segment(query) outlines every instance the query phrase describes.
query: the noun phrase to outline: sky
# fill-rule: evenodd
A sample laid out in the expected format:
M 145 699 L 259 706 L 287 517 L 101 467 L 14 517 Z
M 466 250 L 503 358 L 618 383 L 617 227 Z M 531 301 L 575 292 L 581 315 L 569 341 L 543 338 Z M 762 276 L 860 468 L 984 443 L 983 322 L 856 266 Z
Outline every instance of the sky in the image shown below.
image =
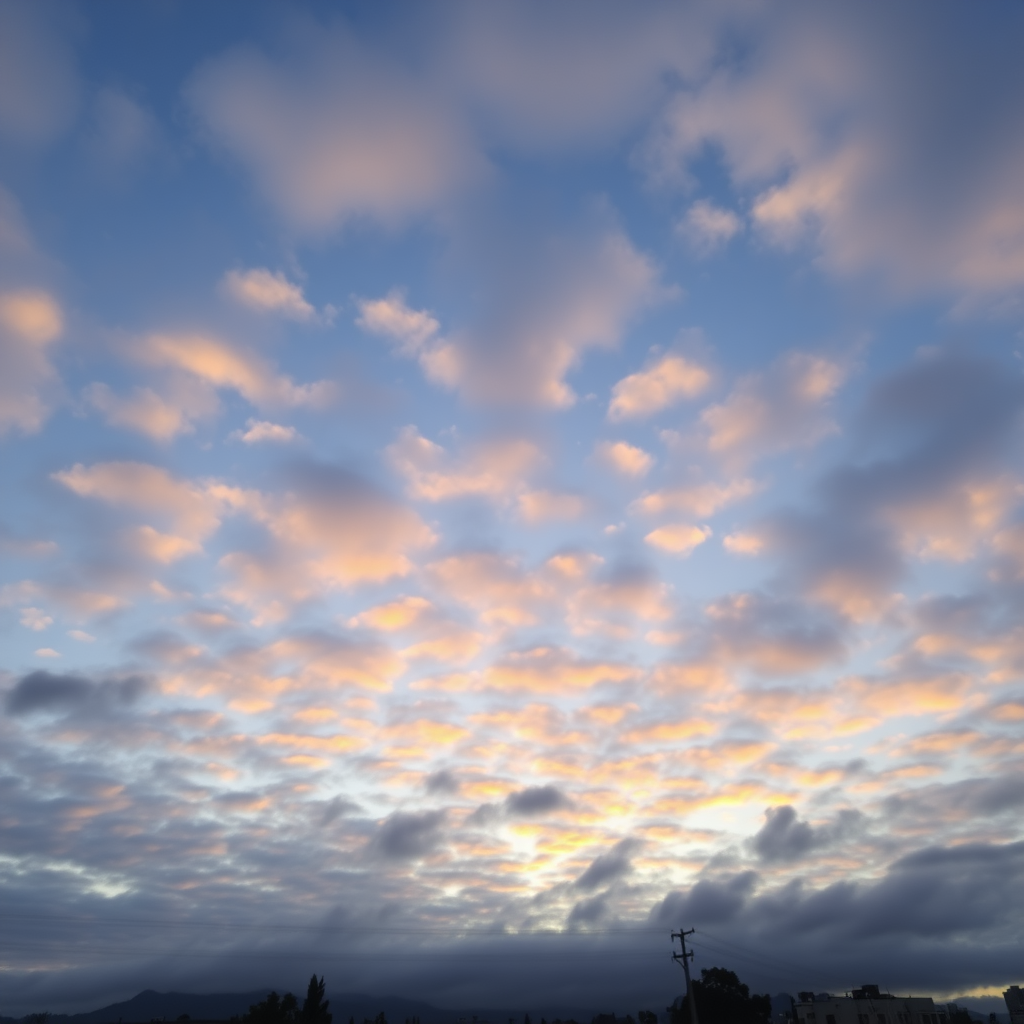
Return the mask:
M 0 13 L 0 1012 L 87 1010 L 146 988 L 217 992 L 302 986 L 315 969 L 332 990 L 398 994 L 449 1007 L 663 1009 L 684 987 L 668 933 L 695 927 L 696 968 L 728 965 L 759 991 L 843 991 L 864 983 L 944 997 L 991 994 L 1024 979 L 1024 444 L 1024 8 L 1017 4 L 605 3 L 58 3 L 3 0 Z

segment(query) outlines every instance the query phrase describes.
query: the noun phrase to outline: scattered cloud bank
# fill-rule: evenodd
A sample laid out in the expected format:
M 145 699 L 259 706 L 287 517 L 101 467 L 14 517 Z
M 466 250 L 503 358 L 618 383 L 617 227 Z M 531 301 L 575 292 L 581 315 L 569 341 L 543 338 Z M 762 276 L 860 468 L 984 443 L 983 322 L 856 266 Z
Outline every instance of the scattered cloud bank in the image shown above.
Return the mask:
M 0 889 L 21 940 L 5 952 L 5 1013 L 85 1008 L 144 985 L 177 990 L 301 985 L 289 965 L 349 964 L 364 989 L 428 997 L 442 1006 L 520 1006 L 526 976 L 535 1019 L 665 1008 L 678 991 L 665 932 L 692 925 L 702 963 L 734 966 L 755 990 L 843 990 L 866 978 L 949 997 L 1013 981 L 1021 950 L 1024 495 L 1019 317 L 1024 274 L 1021 13 L 1009 9 L 636 6 L 568 2 L 404 7 L 402 19 L 305 7 L 244 12 L 213 41 L 197 30 L 182 64 L 173 16 L 141 8 L 130 61 L 100 9 L 0 7 L 0 440 L 4 447 L 0 541 L 0 791 Z M 324 302 L 343 289 L 345 316 Z

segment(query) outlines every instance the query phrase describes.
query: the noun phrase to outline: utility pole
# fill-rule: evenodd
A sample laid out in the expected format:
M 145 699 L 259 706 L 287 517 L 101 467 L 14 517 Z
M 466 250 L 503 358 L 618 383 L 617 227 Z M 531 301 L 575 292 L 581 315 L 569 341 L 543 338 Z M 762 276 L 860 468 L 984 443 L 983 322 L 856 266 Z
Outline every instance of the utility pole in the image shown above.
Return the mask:
M 685 941 L 686 936 L 693 934 L 695 929 L 687 931 L 681 930 L 677 933 L 671 933 L 671 938 L 680 940 L 682 952 L 676 954 L 673 950 L 672 959 L 681 963 L 685 974 L 687 989 L 687 994 L 690 1013 L 690 1024 L 698 1024 L 698 1020 L 689 968 L 689 961 L 694 955 L 693 951 L 687 951 Z

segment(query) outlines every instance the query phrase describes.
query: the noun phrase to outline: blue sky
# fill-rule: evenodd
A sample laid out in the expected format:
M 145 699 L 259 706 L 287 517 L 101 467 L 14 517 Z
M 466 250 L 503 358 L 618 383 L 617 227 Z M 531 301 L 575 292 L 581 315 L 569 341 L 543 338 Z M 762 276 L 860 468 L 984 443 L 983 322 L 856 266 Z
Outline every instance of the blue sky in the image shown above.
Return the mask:
M 841 8 L 769 4 L 73 5 L 0 5 L 0 588 L 4 907 L 32 938 L 4 948 L 5 1012 L 83 1007 L 145 988 L 297 987 L 312 963 L 339 988 L 396 992 L 453 1005 L 546 1005 L 662 1008 L 680 983 L 665 958 L 668 927 L 697 926 L 701 966 L 727 961 L 757 988 L 847 989 L 869 977 L 895 990 L 982 995 L 1017 980 L 1021 939 L 1024 503 L 1020 437 L 1024 197 L 1022 12 L 1009 4 Z M 406 962 L 385 955 L 396 931 L 410 936 Z

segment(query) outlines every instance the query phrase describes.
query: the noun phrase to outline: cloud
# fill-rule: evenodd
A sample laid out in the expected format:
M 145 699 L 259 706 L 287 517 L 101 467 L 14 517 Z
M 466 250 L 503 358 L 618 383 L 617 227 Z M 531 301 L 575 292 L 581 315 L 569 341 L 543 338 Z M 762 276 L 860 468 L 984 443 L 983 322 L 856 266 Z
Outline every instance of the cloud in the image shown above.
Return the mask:
M 186 85 L 185 94 L 211 144 L 233 156 L 250 172 L 263 196 L 291 223 L 304 230 L 318 233 L 340 226 L 352 218 L 371 217 L 389 224 L 434 207 L 455 191 L 479 179 L 486 165 L 470 142 L 458 118 L 434 94 L 429 84 L 406 72 L 338 25 L 329 29 L 309 23 L 291 25 L 283 55 L 271 57 L 250 46 L 237 47 L 203 64 Z
M 708 200 L 699 200 L 691 205 L 685 215 L 676 225 L 676 231 L 685 238 L 699 255 L 708 255 L 721 248 L 731 239 L 742 231 L 743 223 L 739 216 L 733 211 L 716 206 Z
M 647 418 L 683 399 L 692 399 L 706 390 L 711 380 L 710 373 L 704 368 L 680 355 L 668 353 L 650 365 L 647 369 L 623 378 L 614 386 L 608 412 L 609 420 L 616 422 L 628 419 Z
M 404 294 L 399 290 L 392 290 L 386 297 L 375 300 L 360 300 L 358 304 L 360 315 L 356 321 L 358 326 L 371 333 L 392 338 L 399 343 L 402 354 L 415 357 L 431 342 L 436 338 L 440 330 L 440 323 L 427 311 L 410 309 L 406 304 Z
M 468 497 L 483 497 L 500 502 L 508 501 L 525 487 L 526 478 L 542 463 L 542 454 L 534 443 L 521 439 L 506 439 L 480 443 L 472 447 L 458 460 L 452 458 L 446 449 L 420 435 L 415 427 L 407 426 L 400 432 L 399 437 L 387 450 L 387 455 L 394 468 L 406 479 L 409 497 L 433 502 Z
M 52 474 L 52 478 L 80 496 L 95 498 L 108 503 L 152 514 L 171 523 L 185 541 L 200 541 L 219 527 L 221 506 L 217 496 L 201 485 L 176 479 L 163 468 L 139 462 L 106 462 L 87 467 L 81 464 Z M 159 543 L 155 530 L 151 537 L 152 543 Z
M 117 174 L 136 166 L 157 150 L 161 142 L 160 129 L 152 113 L 134 98 L 117 89 L 105 87 L 99 89 L 93 101 L 93 132 L 89 147 L 92 155 L 100 170 Z
M 138 359 L 150 365 L 184 371 L 215 388 L 235 390 L 255 406 L 269 408 L 308 405 L 321 406 L 333 396 L 333 385 L 327 381 L 297 386 L 289 377 L 277 375 L 266 361 L 254 353 L 236 348 L 216 338 L 199 334 L 153 334 L 144 339 L 136 353 Z
M 566 620 L 575 636 L 595 635 L 624 639 L 633 636 L 638 624 L 662 623 L 672 618 L 671 587 L 661 581 L 655 572 L 641 567 L 626 565 L 616 566 L 595 576 L 591 572 L 598 564 L 596 559 L 588 561 L 579 558 L 563 582 L 565 589 Z M 556 564 L 564 564 L 560 559 Z
M 883 612 L 912 554 L 952 556 L 978 541 L 985 530 L 992 531 L 1006 502 L 1001 460 L 1024 407 L 1024 386 L 1016 372 L 1007 373 L 1002 362 L 954 350 L 925 351 L 910 364 L 878 380 L 865 401 L 860 426 L 861 443 L 868 447 L 884 433 L 889 442 L 884 453 L 857 463 L 839 463 L 818 483 L 816 507 L 808 511 L 783 511 L 767 520 L 759 530 L 771 552 L 785 558 L 786 575 L 807 593 L 858 620 L 875 619 Z M 984 500 L 972 502 L 967 496 L 973 492 Z
M 214 392 L 191 381 L 186 382 L 171 382 L 170 396 L 165 398 L 149 387 L 135 387 L 130 397 L 119 397 L 105 384 L 96 382 L 83 389 L 83 398 L 96 409 L 104 414 L 109 424 L 137 431 L 159 441 L 169 441 L 179 434 L 194 432 L 194 421 L 211 417 L 217 412 L 218 404 Z
M 50 412 L 45 392 L 53 386 L 56 376 L 46 351 L 63 332 L 63 316 L 60 306 L 50 294 L 41 290 L 21 290 L 0 293 L 0 436 L 14 427 L 27 434 L 38 431 Z
M 846 652 L 841 624 L 821 608 L 756 592 L 743 592 L 721 597 L 710 603 L 706 609 L 719 655 L 731 661 L 739 661 L 764 674 L 788 676 L 842 660 Z
M 570 238 L 517 238 L 499 261 L 509 265 L 473 269 L 487 277 L 480 319 L 454 336 L 441 337 L 436 320 L 424 311 L 410 311 L 397 291 L 386 298 L 361 304 L 360 324 L 365 330 L 394 337 L 404 355 L 417 358 L 430 380 L 461 393 L 472 402 L 567 408 L 577 399 L 565 378 L 589 350 L 616 348 L 630 322 L 646 308 L 668 297 L 672 292 L 660 285 L 657 267 L 618 230 L 601 230 Z
M 742 378 L 723 403 L 706 408 L 701 414 L 708 450 L 730 464 L 741 464 L 759 455 L 768 454 L 794 447 L 810 447 L 839 428 L 827 414 L 827 406 L 845 379 L 846 370 L 839 362 L 807 353 L 789 353 L 781 358 L 765 373 L 754 373 Z
M 428 775 L 425 780 L 425 787 L 428 793 L 434 794 L 439 793 L 449 795 L 457 794 L 461 787 L 457 776 L 449 770 L 441 769 Z
M 40 609 L 33 607 L 26 607 L 21 609 L 20 624 L 24 627 L 37 632 L 44 630 L 53 624 L 53 618 Z
M 607 853 L 599 855 L 575 881 L 576 887 L 589 891 L 596 889 L 623 876 L 632 870 L 631 857 L 636 851 L 638 845 L 636 841 L 631 839 L 624 839 L 618 843 Z
M 534 817 L 548 814 L 571 806 L 571 802 L 561 790 L 551 785 L 526 788 L 509 794 L 504 801 L 504 809 L 508 815 L 520 817 Z
M 427 574 L 434 586 L 447 596 L 476 610 L 483 622 L 490 624 L 526 624 L 535 622 L 543 607 L 556 596 L 553 580 L 539 574 L 527 574 L 516 559 L 493 552 L 467 552 L 442 559 L 427 565 Z
M 288 444 L 302 438 L 296 428 L 250 418 L 246 422 L 246 431 L 236 430 L 230 436 L 250 445 L 265 442 Z
M 80 87 L 72 53 L 67 39 L 70 20 L 64 16 L 46 16 L 33 7 L 6 6 L 0 16 L 0 132 L 15 142 L 35 146 L 50 142 L 64 131 L 72 121 L 78 104 Z
M 536 647 L 527 650 L 512 652 L 485 669 L 483 683 L 486 688 L 507 691 L 522 691 L 555 694 L 585 690 L 605 682 L 625 682 L 639 677 L 639 670 L 627 664 L 578 658 L 565 649 L 550 647 Z
M 680 180 L 710 146 L 718 153 L 738 193 L 754 195 L 751 220 L 768 241 L 787 249 L 803 243 L 818 253 L 823 266 L 840 275 L 870 275 L 896 289 L 928 292 L 937 288 L 975 295 L 1019 289 L 1024 280 L 1024 222 L 1019 213 L 1024 151 L 1017 142 L 1022 116 L 1010 99 L 1020 91 L 1023 75 L 1013 57 L 999 45 L 995 23 L 984 31 L 989 74 L 979 81 L 970 61 L 950 70 L 948 46 L 969 23 L 952 11 L 906 59 L 908 41 L 916 37 L 913 27 L 894 12 L 818 10 L 775 19 L 750 38 L 752 50 L 743 60 L 729 59 L 698 85 L 683 85 L 667 106 L 643 153 L 648 167 L 658 181 Z M 935 172 L 936 155 L 948 149 L 949 139 L 967 139 L 940 172 Z M 953 102 L 954 96 L 972 96 L 966 107 Z M 986 110 L 980 120 L 971 111 Z
M 265 526 L 275 544 L 267 551 L 239 550 L 222 557 L 221 565 L 233 579 L 223 592 L 232 600 L 257 610 L 257 622 L 279 621 L 286 616 L 289 603 L 308 600 L 336 587 L 347 587 L 409 575 L 414 566 L 409 556 L 434 544 L 437 535 L 410 509 L 396 501 L 362 477 L 336 466 L 303 462 L 292 464 L 286 475 L 286 488 L 275 494 L 239 490 L 221 485 L 212 486 L 210 493 L 231 508 Z
M 756 884 L 757 876 L 755 872 L 747 871 L 728 876 L 722 880 L 702 880 L 693 885 L 687 893 L 673 892 L 651 911 L 652 921 L 665 924 L 685 921 L 690 924 L 723 924 L 736 919 Z
M 162 533 L 150 526 L 144 525 L 135 529 L 132 536 L 135 548 L 145 557 L 164 564 L 169 564 L 186 556 L 200 553 L 202 548 L 198 541 L 175 535 Z
M 116 681 L 94 682 L 84 677 L 72 674 L 62 675 L 38 669 L 21 677 L 5 697 L 5 707 L 9 715 L 23 715 L 41 711 L 67 711 L 93 704 L 113 703 L 120 704 L 130 704 L 138 700 L 146 685 L 140 676 L 130 676 Z
M 704 543 L 711 535 L 711 530 L 707 527 L 699 527 L 683 523 L 667 525 L 656 529 L 647 534 L 644 539 L 646 543 L 661 550 L 674 554 L 686 557 L 697 547 Z
M 580 495 L 539 490 L 523 493 L 519 499 L 519 510 L 524 521 L 530 524 L 539 524 L 551 521 L 572 521 L 584 516 L 588 506 L 586 499 Z
M 738 478 L 722 484 L 712 482 L 664 489 L 644 494 L 630 505 L 630 510 L 651 515 L 658 515 L 668 512 L 681 512 L 700 517 L 709 517 L 725 506 L 749 497 L 757 491 L 758 486 L 754 480 L 747 478 Z
M 500 5 L 481 8 L 471 4 L 459 9 L 452 33 L 443 41 L 437 58 L 462 95 L 470 98 L 484 132 L 516 151 L 534 156 L 594 150 L 614 143 L 659 102 L 669 79 L 699 77 L 713 53 L 715 18 L 698 9 L 653 8 L 626 12 L 614 6 L 552 8 L 541 5 Z M 532 70 L 528 76 L 521 72 L 526 65 Z
M 421 812 L 396 812 L 384 819 L 372 840 L 371 847 L 374 852 L 388 859 L 402 861 L 422 858 L 434 851 L 442 839 L 445 814 L 442 810 Z
M 274 273 L 265 268 L 254 268 L 246 271 L 234 270 L 228 271 L 223 280 L 223 287 L 227 294 L 237 302 L 261 313 L 277 313 L 287 318 L 301 322 L 308 322 L 316 316 L 316 309 L 305 299 L 302 287 L 288 280 L 282 272 Z
M 600 442 L 595 447 L 595 454 L 602 462 L 617 472 L 627 476 L 638 477 L 645 476 L 654 463 L 654 459 L 649 453 L 638 447 L 623 441 L 616 442 Z
M 723 538 L 723 547 L 732 554 L 747 556 L 756 556 L 764 549 L 764 541 L 754 533 L 735 532 Z
M 761 859 L 767 861 L 781 860 L 785 861 L 797 859 L 809 852 L 816 844 L 816 838 L 813 830 L 809 824 L 798 821 L 796 812 L 792 806 L 784 805 L 776 808 L 768 808 L 765 812 L 765 824 L 752 840 L 754 848 Z

